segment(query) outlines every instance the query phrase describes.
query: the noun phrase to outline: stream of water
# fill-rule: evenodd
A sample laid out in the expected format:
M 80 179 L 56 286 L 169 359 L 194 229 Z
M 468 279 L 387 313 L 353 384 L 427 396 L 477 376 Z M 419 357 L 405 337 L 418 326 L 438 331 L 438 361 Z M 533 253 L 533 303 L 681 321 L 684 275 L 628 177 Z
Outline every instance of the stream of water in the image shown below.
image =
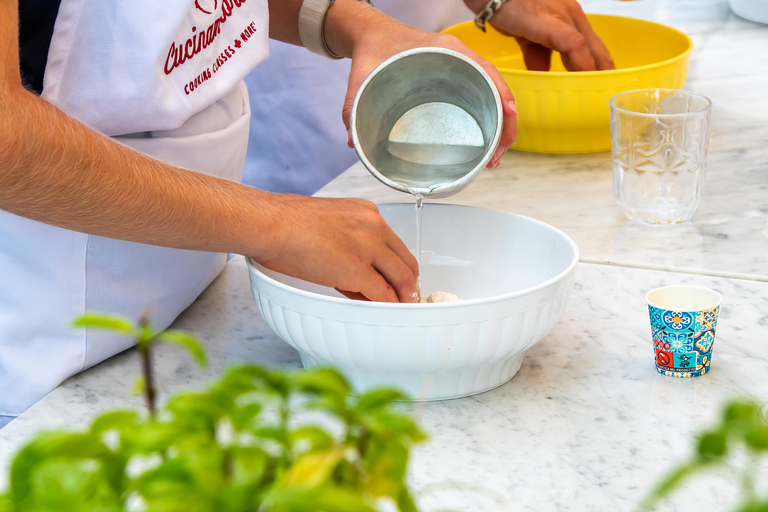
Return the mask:
M 419 267 L 421 270 L 422 240 L 422 229 L 423 207 L 423 195 L 419 194 L 415 194 L 416 202 L 416 256 Z

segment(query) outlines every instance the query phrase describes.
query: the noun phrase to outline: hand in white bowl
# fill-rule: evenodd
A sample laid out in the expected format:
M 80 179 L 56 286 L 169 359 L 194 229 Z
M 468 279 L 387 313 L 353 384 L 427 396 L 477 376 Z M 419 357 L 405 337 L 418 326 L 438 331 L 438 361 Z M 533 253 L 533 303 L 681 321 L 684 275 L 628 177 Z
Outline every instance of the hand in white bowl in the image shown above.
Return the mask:
M 419 302 L 418 263 L 406 246 L 391 230 L 373 203 L 360 199 L 311 198 L 289 195 L 277 195 L 272 197 L 275 215 L 270 243 L 264 243 L 264 252 L 253 258 L 265 267 L 287 275 L 326 286 L 334 287 L 349 298 L 385 302 Z

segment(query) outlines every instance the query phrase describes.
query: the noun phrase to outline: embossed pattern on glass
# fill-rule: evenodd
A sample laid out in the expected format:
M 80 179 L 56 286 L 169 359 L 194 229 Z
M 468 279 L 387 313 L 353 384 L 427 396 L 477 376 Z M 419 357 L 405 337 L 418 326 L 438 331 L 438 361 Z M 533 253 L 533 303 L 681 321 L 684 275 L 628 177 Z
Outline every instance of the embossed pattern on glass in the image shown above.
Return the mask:
M 690 220 L 702 199 L 706 157 L 708 152 L 711 102 L 708 98 L 683 91 L 663 89 L 650 89 L 626 92 L 615 96 L 610 100 L 614 188 L 614 197 L 621 210 L 630 218 L 649 224 L 670 224 Z

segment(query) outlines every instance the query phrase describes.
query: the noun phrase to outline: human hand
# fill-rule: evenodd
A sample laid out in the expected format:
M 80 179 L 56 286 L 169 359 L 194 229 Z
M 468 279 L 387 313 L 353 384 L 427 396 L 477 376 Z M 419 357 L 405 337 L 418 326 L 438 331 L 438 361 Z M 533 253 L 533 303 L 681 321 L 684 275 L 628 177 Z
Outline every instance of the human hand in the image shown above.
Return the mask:
M 614 69 L 615 65 L 605 45 L 594 31 L 577 0 L 508 0 L 489 21 L 492 26 L 504 34 L 515 37 L 522 50 L 526 66 L 529 70 L 546 71 L 550 69 L 552 50 L 560 52 L 564 66 L 570 71 L 589 71 Z M 467 5 L 476 12 L 485 6 L 488 0 L 466 0 Z
M 373 203 L 360 199 L 344 199 L 314 198 L 290 195 L 275 195 L 270 198 L 275 209 L 273 236 L 265 253 L 253 258 L 271 270 L 326 286 L 333 287 L 349 298 L 385 302 L 419 302 L 418 278 L 419 271 L 416 259 L 401 240 L 390 229 Z
M 517 110 L 512 92 L 507 84 L 493 65 L 468 48 L 456 38 L 452 36 L 421 31 L 406 26 L 387 18 L 378 22 L 382 30 L 364 32 L 357 40 L 352 53 L 352 63 L 347 92 L 342 114 L 343 121 L 348 131 L 348 146 L 353 147 L 349 133 L 351 108 L 358 90 L 368 75 L 383 61 L 396 54 L 409 49 L 420 47 L 440 47 L 450 49 L 467 56 L 479 64 L 492 79 L 499 93 L 503 107 L 504 123 L 500 141 L 493 156 L 489 162 L 488 167 L 498 167 L 501 158 L 514 142 L 517 135 Z

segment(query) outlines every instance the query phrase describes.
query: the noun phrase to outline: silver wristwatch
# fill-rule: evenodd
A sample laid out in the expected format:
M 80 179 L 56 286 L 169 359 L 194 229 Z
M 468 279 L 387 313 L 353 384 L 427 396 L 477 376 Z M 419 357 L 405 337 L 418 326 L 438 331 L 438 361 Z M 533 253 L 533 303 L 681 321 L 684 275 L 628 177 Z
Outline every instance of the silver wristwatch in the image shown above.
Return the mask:
M 334 0 L 304 0 L 301 6 L 299 14 L 298 25 L 299 36 L 302 43 L 309 51 L 328 58 L 335 59 L 341 59 L 342 57 L 337 55 L 331 51 L 326 42 L 324 35 L 324 24 L 327 13 Z M 359 0 L 369 5 L 373 5 L 370 0 Z
M 486 32 L 486 22 L 492 18 L 497 12 L 508 0 L 490 0 L 485 6 L 474 18 L 475 25 L 484 32 Z

